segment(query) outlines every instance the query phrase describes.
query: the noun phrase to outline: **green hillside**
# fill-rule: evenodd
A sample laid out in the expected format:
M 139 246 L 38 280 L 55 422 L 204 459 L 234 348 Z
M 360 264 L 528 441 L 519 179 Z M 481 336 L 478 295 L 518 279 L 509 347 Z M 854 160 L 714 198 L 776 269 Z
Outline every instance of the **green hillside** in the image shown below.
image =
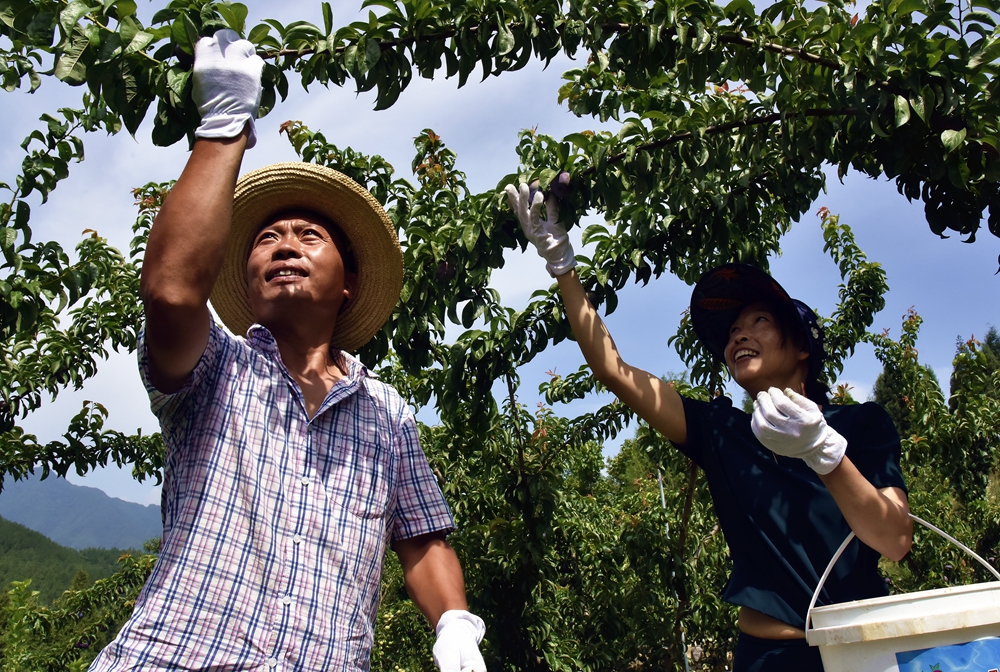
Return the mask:
M 86 572 L 89 582 L 110 576 L 117 569 L 117 561 L 124 551 L 117 549 L 86 549 L 79 551 L 59 545 L 42 535 L 19 524 L 0 518 L 0 585 L 5 593 L 10 582 L 32 579 L 31 589 L 40 591 L 39 599 L 44 603 L 49 604 L 71 585 L 79 570 Z

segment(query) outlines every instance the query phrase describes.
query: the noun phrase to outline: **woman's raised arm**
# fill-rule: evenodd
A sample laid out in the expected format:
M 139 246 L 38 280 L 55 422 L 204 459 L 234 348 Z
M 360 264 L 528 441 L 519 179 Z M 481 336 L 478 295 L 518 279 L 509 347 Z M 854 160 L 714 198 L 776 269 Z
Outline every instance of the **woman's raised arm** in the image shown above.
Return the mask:
M 575 270 L 575 258 L 565 230 L 557 220 L 557 206 L 554 195 L 545 200 L 540 191 L 532 194 L 527 184 L 522 184 L 519 189 L 510 184 L 506 189 L 508 199 L 527 237 L 546 261 L 550 274 L 557 278 L 568 318 L 579 346 L 595 377 L 636 413 L 670 441 L 682 445 L 687 442 L 686 422 L 681 398 L 672 385 L 645 371 L 629 365 L 623 360 L 607 328 L 590 302 Z M 540 219 L 543 202 L 546 207 L 546 219 Z

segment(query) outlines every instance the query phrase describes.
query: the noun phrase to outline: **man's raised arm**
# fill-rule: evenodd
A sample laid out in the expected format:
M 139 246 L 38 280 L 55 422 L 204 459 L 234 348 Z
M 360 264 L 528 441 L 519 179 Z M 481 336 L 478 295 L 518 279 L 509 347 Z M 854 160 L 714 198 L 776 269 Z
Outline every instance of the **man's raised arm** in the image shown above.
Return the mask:
M 197 42 L 194 72 L 194 96 L 202 117 L 190 158 L 177 183 L 166 198 L 150 232 L 143 263 L 141 291 L 146 317 L 145 340 L 149 362 L 150 380 L 159 391 L 170 393 L 182 388 L 208 343 L 210 317 L 207 303 L 222 264 L 231 221 L 234 191 L 244 151 L 255 143 L 254 121 L 260 96 L 260 75 L 263 65 L 250 42 L 240 40 L 234 31 L 224 30 Z

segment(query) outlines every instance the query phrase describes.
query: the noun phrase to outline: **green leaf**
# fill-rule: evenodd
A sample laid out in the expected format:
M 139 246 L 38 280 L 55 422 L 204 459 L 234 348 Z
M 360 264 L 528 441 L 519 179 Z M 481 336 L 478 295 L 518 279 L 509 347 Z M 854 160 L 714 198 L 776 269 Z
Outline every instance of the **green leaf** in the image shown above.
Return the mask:
M 188 31 L 185 26 L 185 17 L 174 20 L 171 25 L 171 37 L 174 43 L 183 51 L 192 56 L 194 52 L 194 43 L 190 40 Z
M 328 36 L 333 33 L 334 19 L 332 8 L 328 2 L 322 2 L 321 4 L 324 22 L 325 33 L 324 34 Z
M 17 230 L 13 228 L 0 228 L 0 247 L 6 250 L 12 248 L 17 238 Z
M 89 3 L 78 0 L 74 0 L 59 13 L 59 23 L 67 37 L 72 34 L 74 28 L 80 19 L 91 9 Z
M 552 182 L 558 175 L 558 171 L 550 168 L 544 168 L 538 173 L 539 187 L 544 190 L 548 189 Z
M 879 121 L 878 114 L 873 114 L 871 117 L 871 121 L 872 129 L 877 136 L 884 138 L 888 138 L 890 135 L 883 130 Z
M 964 21 L 967 23 L 973 21 L 983 23 L 991 27 L 996 27 L 997 24 L 995 19 L 988 12 L 976 11 L 972 11 L 965 14 Z
M 498 29 L 497 36 L 497 54 L 501 56 L 505 55 L 512 51 L 515 45 L 515 40 L 513 34 L 507 25 L 505 24 L 498 13 L 497 18 Z
M 921 120 L 925 123 L 927 122 L 927 108 L 925 99 L 921 95 L 910 94 L 908 101 L 913 110 Z
M 30 216 L 30 207 L 26 201 L 19 200 L 16 205 L 14 221 L 14 228 L 23 229 L 27 226 Z
M 910 115 L 910 106 L 908 101 L 904 96 L 896 95 L 894 97 L 895 113 L 895 123 L 897 128 L 904 125 L 909 121 Z
M 577 146 L 583 148 L 587 148 L 592 144 L 594 135 L 582 133 L 572 133 L 564 137 L 564 141 L 572 143 Z
M 879 25 L 871 22 L 863 21 L 865 22 L 859 22 L 854 28 L 852 32 L 856 40 L 861 43 L 865 43 L 875 35 L 879 33 L 881 29 Z
M 602 50 L 596 53 L 596 60 L 598 64 L 599 68 L 602 73 L 607 70 L 610 62 L 607 53 Z
M 154 37 L 153 35 L 144 31 L 139 31 L 133 38 L 124 51 L 125 54 L 137 53 L 142 51 L 153 41 Z
M 266 24 L 259 24 L 250 31 L 247 39 L 254 44 L 259 44 L 263 39 L 269 35 L 271 27 Z
M 117 0 L 110 3 L 115 9 L 115 13 L 120 20 L 126 17 L 135 17 L 137 10 L 137 4 L 132 0 Z M 105 7 L 107 8 L 108 3 L 106 0 Z
M 992 136 L 985 136 L 979 139 L 981 142 L 990 146 L 1000 154 L 1000 138 Z
M 200 37 L 198 28 L 188 13 L 184 13 L 181 19 L 188 43 L 193 47 L 198 41 Z
M 468 250 L 471 252 L 476 247 L 480 234 L 480 228 L 478 224 L 473 224 L 468 226 L 463 233 L 463 242 Z
M 151 19 L 150 25 L 172 21 L 177 17 L 177 10 L 170 8 L 158 10 Z
M 993 62 L 1000 58 L 1000 38 L 993 37 L 988 40 L 984 40 L 984 46 L 973 56 L 969 59 L 968 66 L 971 69 L 976 69 L 984 64 Z
M 125 17 L 120 21 L 119 32 L 123 43 L 128 44 L 141 29 L 141 25 L 136 20 L 131 17 Z
M 60 80 L 75 85 L 81 84 L 86 81 L 87 67 L 82 58 L 90 43 L 86 37 L 77 36 L 72 42 L 69 48 L 59 55 L 53 74 Z
M 216 6 L 227 26 L 242 36 L 245 29 L 245 21 L 248 14 L 248 10 L 246 6 L 240 3 L 222 3 Z
M 928 13 L 927 3 L 923 0 L 892 0 L 889 6 L 889 14 L 908 15 L 915 11 L 919 11 L 923 13 Z
M 122 51 L 122 39 L 120 34 L 112 33 L 105 38 L 97 57 L 98 62 L 106 62 L 111 60 L 118 56 Z M 109 94 L 105 91 L 106 96 Z
M 178 101 L 183 100 L 186 86 L 188 84 L 191 74 L 191 70 L 183 70 L 178 67 L 172 67 L 167 72 L 167 84 L 169 88 Z
M 749 16 L 753 16 L 755 13 L 754 4 L 749 0 L 733 0 L 728 4 L 726 5 L 723 11 L 727 17 L 732 17 L 739 13 L 743 13 Z
M 378 40 L 374 39 L 366 39 L 365 58 L 365 72 L 369 70 L 378 62 L 381 57 L 381 46 Z
M 943 144 L 949 153 L 960 147 L 964 143 L 967 133 L 965 128 L 957 131 L 948 129 L 942 132 L 940 136 Z

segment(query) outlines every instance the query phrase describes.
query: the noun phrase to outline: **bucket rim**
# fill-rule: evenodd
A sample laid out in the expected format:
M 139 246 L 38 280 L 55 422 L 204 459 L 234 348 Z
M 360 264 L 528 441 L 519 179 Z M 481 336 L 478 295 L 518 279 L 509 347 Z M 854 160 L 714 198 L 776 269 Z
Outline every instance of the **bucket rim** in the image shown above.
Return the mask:
M 813 627 L 807 634 L 807 642 L 813 646 L 824 646 L 883 640 L 1000 624 L 1000 582 L 988 582 L 922 591 L 900 595 L 885 596 L 825 606 L 814 610 L 813 615 L 820 617 L 821 625 Z M 855 618 L 846 622 L 822 625 L 823 617 L 850 616 L 852 611 Z M 918 602 L 924 602 L 926 608 L 936 601 L 938 609 L 920 613 L 916 608 Z M 887 610 L 908 608 L 911 603 L 915 611 L 897 615 L 885 614 Z M 970 599 L 977 593 L 993 594 L 979 600 L 983 604 L 969 605 Z M 952 608 L 942 610 L 945 605 Z
M 868 605 L 888 605 L 908 602 L 918 595 L 922 598 L 947 596 L 951 595 L 983 591 L 990 592 L 994 591 L 1000 593 L 1000 581 L 992 581 L 958 586 L 951 586 L 908 593 L 895 594 L 838 603 L 816 607 L 812 610 L 813 614 L 826 614 L 838 611 L 845 611 L 854 609 L 863 608 Z
M 855 620 L 851 622 L 812 628 L 805 636 L 810 646 L 830 646 L 879 641 L 991 626 L 1000 624 L 1000 582 L 940 588 L 901 595 L 891 595 L 820 607 L 823 611 L 821 615 L 831 615 L 838 611 L 861 610 L 860 616 L 871 616 L 871 620 Z M 932 611 L 925 613 L 910 614 L 887 618 L 878 608 L 905 603 L 900 597 L 923 600 L 949 598 L 954 608 L 949 611 Z M 962 611 L 957 601 L 967 602 L 970 594 L 978 591 L 993 592 L 992 604 L 979 604 Z
M 813 613 L 818 609 L 825 609 L 827 614 L 839 604 L 816 607 L 816 603 L 821 590 L 834 566 L 852 540 L 857 536 L 851 531 L 834 554 L 821 577 L 813 595 L 806 614 L 805 625 L 805 640 L 812 646 L 821 645 L 820 640 L 826 637 L 810 637 L 816 628 L 811 626 Z M 1000 589 L 1000 572 L 974 551 L 934 525 L 909 512 L 908 515 L 911 520 L 934 532 L 962 550 L 977 561 L 996 577 L 999 581 L 983 584 L 972 584 L 973 586 L 982 585 L 995 585 Z M 900 596 L 885 596 L 877 598 L 869 598 L 869 600 L 881 600 L 887 598 L 902 597 L 905 601 L 906 595 Z M 856 605 L 864 599 L 850 603 L 840 603 L 840 605 Z M 938 590 L 947 590 L 960 587 L 956 586 Z M 933 591 L 921 591 L 915 594 L 929 593 Z M 906 635 L 889 635 L 893 637 Z

